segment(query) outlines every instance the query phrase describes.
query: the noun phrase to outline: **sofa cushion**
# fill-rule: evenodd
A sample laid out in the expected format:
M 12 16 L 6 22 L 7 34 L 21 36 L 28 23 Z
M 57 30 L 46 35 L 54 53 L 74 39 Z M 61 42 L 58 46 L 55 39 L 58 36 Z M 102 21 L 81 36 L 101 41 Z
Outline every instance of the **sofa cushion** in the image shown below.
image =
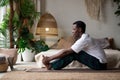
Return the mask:
M 75 41 L 73 37 L 71 36 L 69 37 L 67 37 L 63 38 L 62 36 L 62 38 L 58 40 L 59 41 L 50 48 L 54 49 L 65 49 L 71 47 L 72 45 Z M 110 49 L 115 49 L 114 41 L 113 38 L 109 38 L 105 37 L 106 38 L 94 38 L 97 42 L 97 43 L 101 45 L 102 48 L 107 49 L 105 48 Z
M 74 42 L 74 38 L 70 36 L 70 37 L 63 38 L 59 39 L 57 43 L 50 48 L 59 49 L 63 49 L 70 48 Z

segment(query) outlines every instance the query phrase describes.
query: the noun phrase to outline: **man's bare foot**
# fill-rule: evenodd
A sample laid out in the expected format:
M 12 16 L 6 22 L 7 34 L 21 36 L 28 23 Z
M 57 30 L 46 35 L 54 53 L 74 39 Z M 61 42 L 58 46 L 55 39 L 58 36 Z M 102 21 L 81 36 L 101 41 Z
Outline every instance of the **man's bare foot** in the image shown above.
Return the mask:
M 49 62 L 50 62 L 49 59 L 49 57 L 43 55 L 43 60 L 42 61 L 44 65 L 45 65 L 48 70 L 52 69 L 51 68 L 51 66 Z

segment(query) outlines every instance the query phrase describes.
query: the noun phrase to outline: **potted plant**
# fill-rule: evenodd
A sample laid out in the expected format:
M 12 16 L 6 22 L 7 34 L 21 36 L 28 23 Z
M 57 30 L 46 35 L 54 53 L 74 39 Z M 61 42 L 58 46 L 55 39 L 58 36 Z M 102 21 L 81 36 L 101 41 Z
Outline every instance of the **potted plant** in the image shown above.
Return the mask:
M 8 19 L 8 23 L 10 24 L 6 25 L 8 27 L 5 29 L 8 29 L 10 33 L 10 48 L 12 48 L 14 43 L 15 44 L 16 44 L 18 49 L 18 53 L 19 51 L 20 53 L 25 51 L 25 49 L 28 49 L 32 51 L 33 52 L 35 51 L 36 54 L 39 50 L 39 52 L 44 49 L 38 50 L 39 48 L 41 46 L 45 47 L 44 46 L 43 43 L 45 44 L 44 42 L 39 41 L 35 41 L 34 38 L 32 31 L 31 33 L 32 26 L 33 28 L 34 21 L 38 16 L 39 18 L 38 11 L 37 13 L 35 9 L 35 5 L 33 1 L 34 0 L 1 0 L 0 2 L 0 6 L 1 4 L 2 6 L 6 4 L 4 3 L 10 4 L 10 10 Z M 39 42 L 42 43 L 42 46 L 40 43 L 40 45 L 38 48 L 38 46 L 34 46 L 39 44 L 35 44 Z M 15 39 L 13 38 L 17 38 L 16 42 L 15 43 Z M 15 33 L 15 36 L 17 37 L 14 37 L 13 33 Z M 48 47 L 46 44 L 47 47 L 46 49 L 50 49 Z M 13 7 L 14 4 L 15 10 Z M 12 47 L 11 45 L 12 43 Z
M 10 41 L 9 39 L 10 43 L 10 48 L 13 48 L 14 46 L 14 40 L 15 42 L 14 37 L 15 39 L 14 34 L 14 32 L 17 36 L 17 40 L 19 40 L 19 39 L 22 35 L 21 36 L 22 32 L 22 29 L 25 27 L 29 29 L 29 32 L 31 28 L 34 23 L 34 21 L 37 17 L 38 16 L 38 12 L 36 12 L 35 7 L 33 0 L 0 0 L 0 7 L 6 6 L 9 5 L 9 12 L 7 9 L 7 13 L 4 17 L 3 21 L 4 23 L 2 25 L 3 29 L 1 31 L 5 37 L 5 35 L 6 31 L 4 30 L 8 30 L 9 31 Z M 13 7 L 14 5 L 14 9 Z M 11 45 L 12 43 L 12 47 Z
M 45 51 L 49 49 L 48 45 L 43 41 L 41 40 L 34 40 L 33 34 L 29 32 L 31 31 L 28 30 L 28 28 L 23 28 L 21 33 L 21 37 L 19 39 L 17 44 L 18 44 L 19 49 L 19 53 L 23 52 L 22 53 L 23 60 L 28 62 L 29 61 L 33 61 L 34 55 L 42 51 Z
M 43 48 L 41 47 L 47 46 L 46 50 L 49 49 L 47 45 L 42 41 L 38 41 L 34 40 L 34 37 L 32 31 L 31 33 L 32 26 L 33 28 L 34 21 L 38 16 L 39 18 L 38 14 L 35 9 L 35 5 L 33 1 L 34 0 L 22 0 L 20 3 L 19 9 L 20 8 L 19 12 L 20 18 L 19 16 L 21 24 L 21 25 L 18 29 L 18 35 L 17 44 L 19 51 L 19 52 L 23 52 L 23 54 L 24 56 L 26 52 L 27 57 L 28 59 L 28 56 L 31 52 L 32 54 L 30 55 L 35 55 L 32 53 L 38 53 L 42 51 L 43 50 L 45 49 L 40 49 L 40 47 Z M 32 60 L 31 58 L 30 60 Z M 41 50 L 38 50 L 39 49 Z

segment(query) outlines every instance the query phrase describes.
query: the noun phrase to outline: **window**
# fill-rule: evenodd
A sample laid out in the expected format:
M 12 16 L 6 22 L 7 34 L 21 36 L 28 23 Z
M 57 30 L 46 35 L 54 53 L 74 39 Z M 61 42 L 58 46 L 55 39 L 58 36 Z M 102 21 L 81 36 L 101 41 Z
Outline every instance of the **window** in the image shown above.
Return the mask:
M 10 43 L 9 42 L 9 36 L 5 37 L 3 36 L 1 32 L 0 33 L 0 47 L 4 48 L 8 48 Z M 3 18 L 3 16 L 6 12 L 6 7 L 1 7 L 0 10 L 1 15 L 0 16 L 0 27 L 1 29 L 1 25 Z M 8 36 L 8 32 L 7 30 L 7 34 Z

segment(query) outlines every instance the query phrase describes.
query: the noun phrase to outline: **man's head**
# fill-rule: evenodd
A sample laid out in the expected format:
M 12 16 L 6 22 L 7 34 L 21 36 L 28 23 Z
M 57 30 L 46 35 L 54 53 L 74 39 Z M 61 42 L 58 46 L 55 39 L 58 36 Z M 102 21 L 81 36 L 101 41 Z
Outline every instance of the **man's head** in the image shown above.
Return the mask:
M 76 38 L 80 38 L 83 33 L 85 33 L 86 29 L 86 24 L 82 21 L 77 21 L 73 23 L 73 31 L 72 32 L 74 37 Z

